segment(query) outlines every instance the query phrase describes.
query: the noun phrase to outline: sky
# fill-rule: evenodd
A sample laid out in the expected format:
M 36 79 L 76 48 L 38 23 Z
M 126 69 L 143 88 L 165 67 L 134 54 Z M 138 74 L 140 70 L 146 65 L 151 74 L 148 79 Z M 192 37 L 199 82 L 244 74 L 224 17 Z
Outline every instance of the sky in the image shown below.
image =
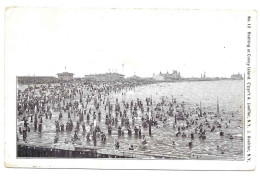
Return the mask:
M 17 76 L 35 75 L 54 76 L 58 73 L 65 71 L 74 73 L 77 78 L 89 74 L 116 72 L 123 74 L 128 77 L 135 74 L 142 77 L 150 77 L 160 72 L 167 73 L 177 69 L 183 77 L 198 77 L 205 72 L 208 77 L 230 77 L 231 74 L 244 72 L 246 56 L 246 15 L 240 12 L 229 11 L 176 10 L 168 9 L 104 9 L 64 8 L 11 8 L 6 12 L 5 57 L 6 66 L 15 66 L 15 71 Z

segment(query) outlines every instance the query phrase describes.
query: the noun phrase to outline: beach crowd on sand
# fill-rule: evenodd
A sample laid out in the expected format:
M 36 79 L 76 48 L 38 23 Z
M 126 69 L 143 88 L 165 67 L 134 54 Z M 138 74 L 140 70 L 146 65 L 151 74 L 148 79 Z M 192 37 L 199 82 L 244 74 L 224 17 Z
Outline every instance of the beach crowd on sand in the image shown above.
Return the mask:
M 143 83 L 127 82 L 88 82 L 80 81 L 62 82 L 54 84 L 28 85 L 24 90 L 18 89 L 17 94 L 17 116 L 18 122 L 24 122 L 17 125 L 17 140 L 20 141 L 28 142 L 27 136 L 32 131 L 43 133 L 45 132 L 43 124 L 51 123 L 43 120 L 55 120 L 55 129 L 56 133 L 63 132 L 72 132 L 71 139 L 66 139 L 64 143 L 80 143 L 81 141 L 92 142 L 95 147 L 98 140 L 105 144 L 108 136 L 116 133 L 118 137 L 126 136 L 133 136 L 139 140 L 141 146 L 149 146 L 150 139 L 154 134 L 154 129 L 159 129 L 164 125 L 171 126 L 175 133 L 171 136 L 189 139 L 187 147 L 192 148 L 194 145 L 193 141 L 196 139 L 206 140 L 208 134 L 219 132 L 219 136 L 227 136 L 231 141 L 234 137 L 230 134 L 225 134 L 225 130 L 230 124 L 232 119 L 223 120 L 220 110 L 212 111 L 203 110 L 199 104 L 194 107 L 185 108 L 185 102 L 181 101 L 179 102 L 174 98 L 166 95 L 155 101 L 152 96 L 144 99 L 137 98 L 130 100 L 119 99 L 116 95 L 124 96 L 130 91 L 135 92 L 136 88 L 143 85 Z M 114 149 L 120 149 L 121 145 L 119 141 L 114 141 Z M 58 143 L 59 136 L 49 137 L 53 140 L 53 144 Z M 136 149 L 133 144 L 129 144 L 129 151 Z M 216 144 L 221 153 L 226 153 L 220 146 Z M 175 141 L 172 142 L 173 149 L 177 145 Z M 100 127 L 101 122 L 104 122 L 105 128 Z M 148 134 L 144 134 L 142 130 L 148 130 Z M 58 113 L 58 116 L 53 116 L 54 113 Z M 234 113 L 229 117 L 235 117 Z

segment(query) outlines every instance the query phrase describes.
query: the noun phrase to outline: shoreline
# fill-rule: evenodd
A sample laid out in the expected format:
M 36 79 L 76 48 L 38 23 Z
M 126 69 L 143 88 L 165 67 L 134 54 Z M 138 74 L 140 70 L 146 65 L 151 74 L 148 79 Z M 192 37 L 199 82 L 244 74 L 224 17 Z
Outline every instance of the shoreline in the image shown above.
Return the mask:
M 240 79 L 228 78 L 217 78 L 219 79 L 213 78 L 199 78 L 189 79 L 171 80 L 167 81 L 167 80 L 160 81 L 144 79 L 142 78 L 143 79 L 133 80 L 127 79 L 121 80 L 117 80 L 113 81 L 111 82 L 116 82 L 129 83 L 138 83 L 142 85 L 156 84 L 161 83 L 170 83 L 187 82 L 199 82 L 220 81 L 243 81 L 244 79 L 245 78 Z M 49 83 L 48 82 L 42 83 L 21 83 L 17 82 L 17 86 L 28 85 L 34 85 L 51 84 L 59 84 L 65 82 L 63 81 L 58 80 L 57 82 L 53 82 Z M 106 83 L 106 81 L 87 81 L 83 79 L 81 82 L 96 83 Z M 72 80 L 74 81 L 68 81 L 71 82 L 77 82 L 77 80 Z M 21 76 L 16 76 L 19 77 Z M 110 82 L 111 81 L 107 81 Z

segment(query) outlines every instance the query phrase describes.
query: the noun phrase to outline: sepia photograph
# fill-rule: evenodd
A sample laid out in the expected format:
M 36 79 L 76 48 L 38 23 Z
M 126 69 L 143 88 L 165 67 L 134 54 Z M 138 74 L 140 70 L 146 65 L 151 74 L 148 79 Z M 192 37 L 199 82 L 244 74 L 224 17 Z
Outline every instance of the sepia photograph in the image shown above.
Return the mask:
M 256 76 L 254 70 L 256 69 L 255 40 L 256 13 L 251 11 L 198 10 L 155 9 L 63 8 L 34 8 L 12 7 L 6 9 L 5 26 L 5 54 L 6 82 L 9 83 L 7 96 L 10 103 L 7 112 L 11 112 L 12 125 L 8 124 L 5 128 L 12 127 L 14 158 L 18 161 L 49 159 L 99 159 L 108 163 L 118 160 L 144 160 L 172 162 L 182 160 L 194 163 L 213 161 L 218 163 L 249 162 L 254 148 L 250 149 L 254 135 L 249 134 L 254 132 L 255 110 Z

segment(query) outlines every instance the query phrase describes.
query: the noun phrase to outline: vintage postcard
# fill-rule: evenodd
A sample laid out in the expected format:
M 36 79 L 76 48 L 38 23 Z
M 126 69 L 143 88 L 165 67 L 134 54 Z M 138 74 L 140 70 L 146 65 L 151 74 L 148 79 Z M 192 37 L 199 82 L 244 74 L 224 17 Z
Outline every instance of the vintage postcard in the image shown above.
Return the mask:
M 220 10 L 167 9 L 67 8 L 49 8 L 9 7 L 5 14 L 5 167 L 62 168 L 129 169 L 203 170 L 254 170 L 256 151 L 256 11 Z

